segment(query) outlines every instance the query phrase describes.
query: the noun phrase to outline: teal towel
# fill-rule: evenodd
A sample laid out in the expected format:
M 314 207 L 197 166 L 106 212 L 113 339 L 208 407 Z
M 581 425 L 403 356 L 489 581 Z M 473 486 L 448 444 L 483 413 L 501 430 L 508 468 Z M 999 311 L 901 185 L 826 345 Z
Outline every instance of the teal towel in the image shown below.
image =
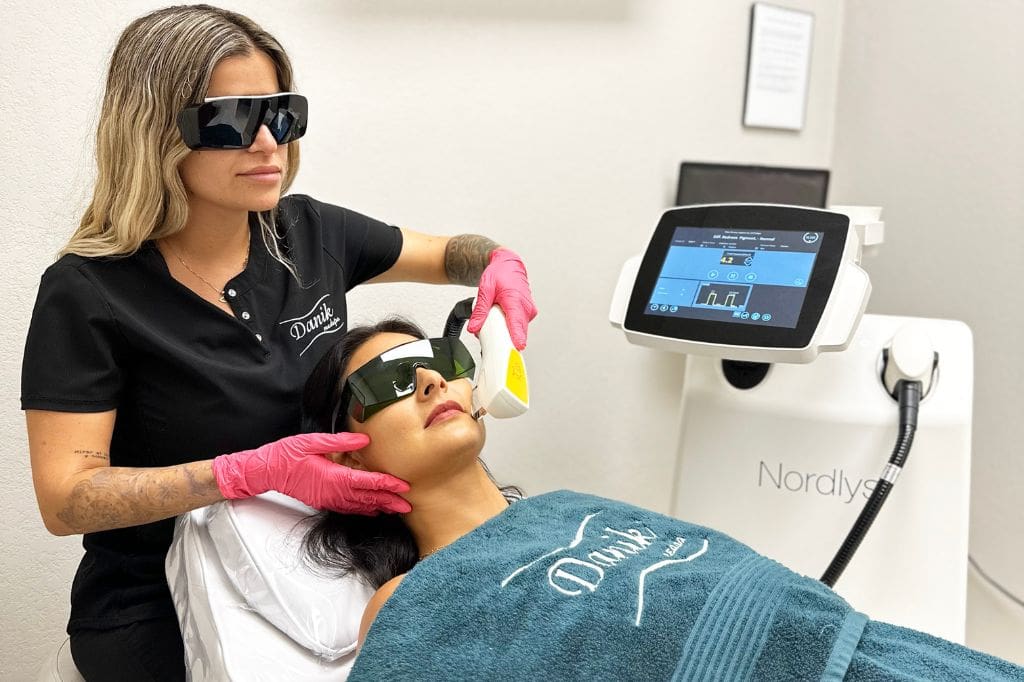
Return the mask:
M 1005 664 L 1006 679 L 1019 679 L 1020 668 L 940 640 L 868 621 L 822 583 L 796 574 L 721 533 L 619 502 L 563 491 L 525 499 L 414 567 L 376 617 L 349 680 L 804 680 L 847 679 L 891 679 L 904 663 L 898 644 L 902 637 L 916 644 L 906 651 L 913 665 L 933 654 L 986 674 Z M 917 667 L 912 671 L 957 669 Z
M 899 680 L 949 680 L 979 682 L 1014 680 L 1024 680 L 1024 669 L 1009 662 L 921 632 L 877 621 L 868 621 L 858 647 L 853 656 L 845 679 L 872 682 Z

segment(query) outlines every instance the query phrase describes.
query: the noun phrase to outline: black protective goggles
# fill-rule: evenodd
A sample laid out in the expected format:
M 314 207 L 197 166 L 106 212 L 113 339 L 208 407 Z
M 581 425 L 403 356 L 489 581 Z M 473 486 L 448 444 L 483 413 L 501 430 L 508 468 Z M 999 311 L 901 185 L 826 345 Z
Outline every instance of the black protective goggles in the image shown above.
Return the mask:
M 445 337 L 418 340 L 397 346 L 374 358 L 349 375 L 343 387 L 341 398 L 332 415 L 331 432 L 344 427 L 344 423 L 338 424 L 338 417 L 343 411 L 357 421 L 362 422 L 392 404 L 413 394 L 416 389 L 416 371 L 420 366 L 437 372 L 447 381 L 459 379 L 473 379 L 475 372 L 475 363 L 469 349 L 456 337 Z
M 252 145 L 262 125 L 267 125 L 277 144 L 285 144 L 300 138 L 306 131 L 309 104 L 304 96 L 289 92 L 261 96 L 223 97 L 208 98 L 198 105 L 187 107 L 178 114 L 177 121 L 184 142 L 191 149 L 244 149 Z

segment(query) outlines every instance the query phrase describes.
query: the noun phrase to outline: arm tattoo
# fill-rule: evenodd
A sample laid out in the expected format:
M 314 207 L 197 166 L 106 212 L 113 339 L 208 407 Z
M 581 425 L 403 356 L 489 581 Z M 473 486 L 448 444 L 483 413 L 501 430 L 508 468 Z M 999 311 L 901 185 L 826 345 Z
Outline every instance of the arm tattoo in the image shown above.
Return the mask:
M 75 533 L 93 532 L 144 524 L 174 516 L 223 499 L 215 480 L 209 462 L 193 462 L 185 464 L 158 468 L 97 467 L 85 478 L 75 485 L 68 496 L 64 509 L 56 517 Z
M 104 452 L 87 450 L 74 450 L 74 454 L 78 454 L 83 456 L 83 457 L 95 459 L 101 459 L 105 461 L 109 461 L 109 454 Z
M 479 282 L 480 276 L 488 263 L 491 252 L 500 247 L 497 243 L 485 237 L 477 235 L 464 234 L 452 237 L 448 242 L 445 249 L 445 272 L 451 283 L 472 286 L 476 286 Z

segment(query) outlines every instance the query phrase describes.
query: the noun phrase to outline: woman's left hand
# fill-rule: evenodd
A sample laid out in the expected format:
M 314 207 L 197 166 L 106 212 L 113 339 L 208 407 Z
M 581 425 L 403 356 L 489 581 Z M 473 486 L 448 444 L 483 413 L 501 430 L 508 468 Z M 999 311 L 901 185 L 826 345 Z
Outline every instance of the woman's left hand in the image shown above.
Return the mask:
M 526 347 L 528 323 L 538 314 L 532 297 L 525 267 L 519 256 L 514 252 L 505 248 L 498 248 L 491 253 L 489 263 L 481 275 L 476 304 L 467 326 L 469 332 L 475 334 L 479 332 L 493 304 L 499 305 L 503 310 L 512 342 L 519 351 Z

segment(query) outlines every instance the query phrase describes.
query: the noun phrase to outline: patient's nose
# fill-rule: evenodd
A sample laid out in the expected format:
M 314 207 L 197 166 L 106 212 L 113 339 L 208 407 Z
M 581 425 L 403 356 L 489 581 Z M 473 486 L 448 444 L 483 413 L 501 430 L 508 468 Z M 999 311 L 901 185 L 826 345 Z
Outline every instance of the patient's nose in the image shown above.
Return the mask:
M 416 379 L 417 395 L 419 399 L 426 399 L 432 397 L 435 390 L 447 391 L 447 383 L 443 376 L 437 371 L 420 365 L 416 370 Z

